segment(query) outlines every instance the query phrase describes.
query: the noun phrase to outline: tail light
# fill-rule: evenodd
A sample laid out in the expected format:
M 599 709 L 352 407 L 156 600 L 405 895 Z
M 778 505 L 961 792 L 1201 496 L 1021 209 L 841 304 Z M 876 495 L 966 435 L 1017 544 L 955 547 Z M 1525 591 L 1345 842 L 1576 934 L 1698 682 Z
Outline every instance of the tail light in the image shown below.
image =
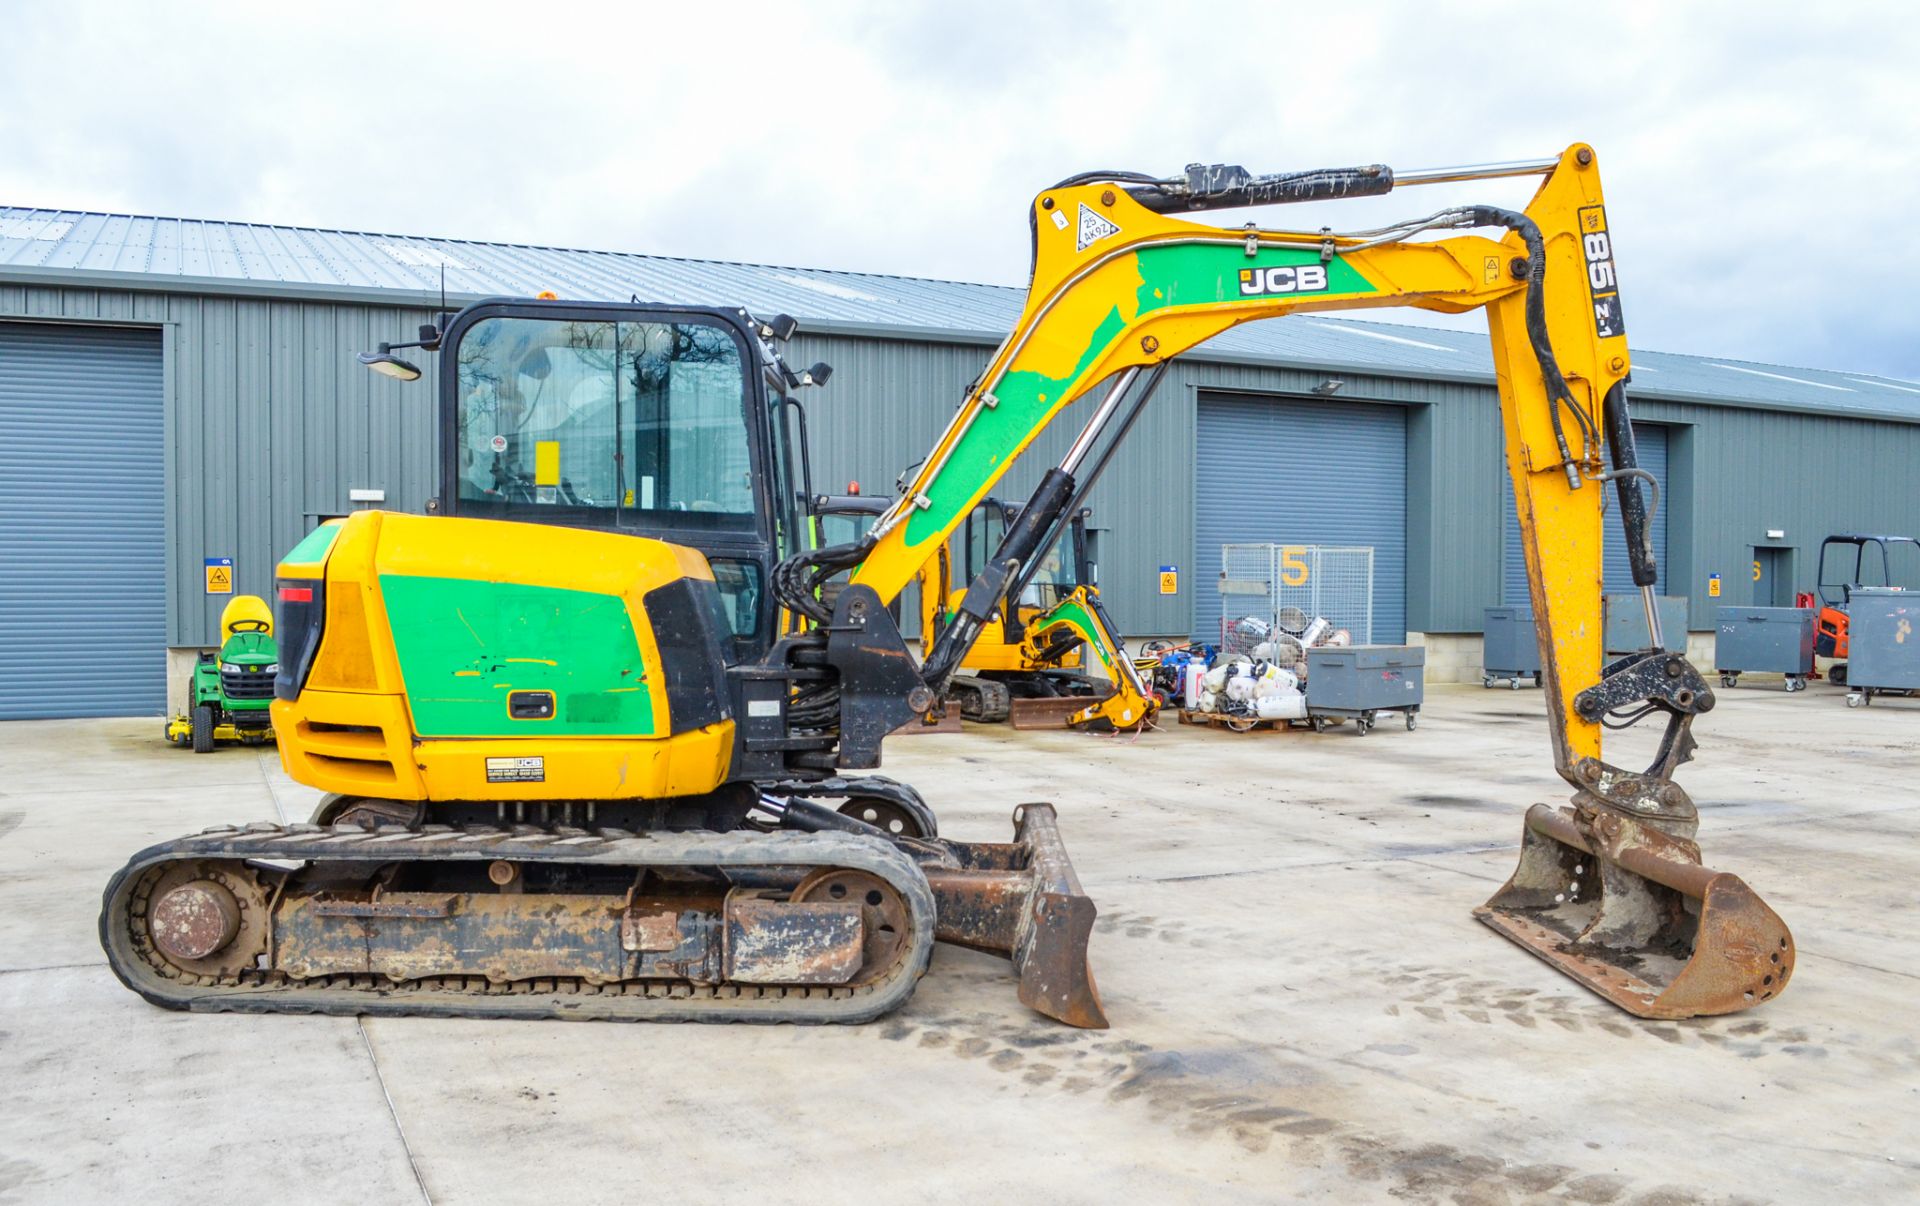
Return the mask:
M 324 624 L 324 580 L 279 579 L 276 584 L 276 634 L 282 651 L 274 683 L 276 698 L 288 701 L 296 700 L 316 659 Z

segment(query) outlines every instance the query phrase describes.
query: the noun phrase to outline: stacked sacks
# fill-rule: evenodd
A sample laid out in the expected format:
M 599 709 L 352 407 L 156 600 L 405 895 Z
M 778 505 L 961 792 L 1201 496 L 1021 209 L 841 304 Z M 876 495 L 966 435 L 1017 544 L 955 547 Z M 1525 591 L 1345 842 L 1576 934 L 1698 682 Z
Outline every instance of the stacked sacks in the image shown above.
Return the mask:
M 1300 689 L 1298 676 L 1292 670 L 1265 660 L 1239 657 L 1208 670 L 1202 681 L 1202 687 L 1196 707 L 1200 711 L 1232 716 L 1272 720 L 1298 718 L 1306 716 L 1305 698 Z
M 1336 629 L 1330 620 L 1289 608 L 1282 611 L 1275 625 L 1253 615 L 1230 622 L 1227 635 L 1230 656 L 1196 677 L 1195 690 L 1187 692 L 1186 705 L 1191 710 L 1246 719 L 1277 720 L 1306 718 L 1307 712 L 1303 688 L 1307 675 L 1306 650 L 1310 647 L 1351 645 L 1353 637 L 1347 629 Z

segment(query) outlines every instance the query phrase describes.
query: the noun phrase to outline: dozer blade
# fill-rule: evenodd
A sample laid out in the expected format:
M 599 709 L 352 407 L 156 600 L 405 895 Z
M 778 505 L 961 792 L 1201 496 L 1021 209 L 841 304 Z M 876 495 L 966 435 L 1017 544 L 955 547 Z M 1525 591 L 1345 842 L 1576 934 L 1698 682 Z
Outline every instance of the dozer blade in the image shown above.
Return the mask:
M 1096 914 L 1095 905 L 1082 891 L 1058 832 L 1055 811 L 1050 804 L 1032 803 L 1014 810 L 1015 836 L 1013 843 L 942 842 L 961 864 L 958 868 L 923 868 L 936 900 L 936 939 L 1008 956 L 1012 960 L 1022 1004 L 1075 1027 L 1105 1029 L 1108 1024 L 1088 960 L 1088 943 Z
M 1049 730 L 1068 729 L 1071 717 L 1099 703 L 1098 697 L 1082 696 L 1018 698 L 1011 701 L 1009 707 L 1009 723 L 1015 730 Z
M 1528 810 L 1519 864 L 1509 882 L 1474 914 L 1482 922 L 1626 1011 L 1644 1018 L 1673 1019 L 1737 1012 L 1779 995 L 1795 966 L 1793 940 L 1783 921 L 1737 876 L 1702 867 L 1697 845 L 1603 809 L 1535 807 Z

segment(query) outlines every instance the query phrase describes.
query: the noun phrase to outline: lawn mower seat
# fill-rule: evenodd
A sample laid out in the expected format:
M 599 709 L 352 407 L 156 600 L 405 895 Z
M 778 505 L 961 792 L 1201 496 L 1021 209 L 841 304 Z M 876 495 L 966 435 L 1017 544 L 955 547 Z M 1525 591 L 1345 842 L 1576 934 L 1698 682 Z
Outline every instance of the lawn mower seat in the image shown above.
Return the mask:
M 260 632 L 271 635 L 273 631 L 273 620 L 271 608 L 262 598 L 250 595 L 236 595 L 223 610 L 220 623 L 222 643 L 231 637 L 237 632 Z

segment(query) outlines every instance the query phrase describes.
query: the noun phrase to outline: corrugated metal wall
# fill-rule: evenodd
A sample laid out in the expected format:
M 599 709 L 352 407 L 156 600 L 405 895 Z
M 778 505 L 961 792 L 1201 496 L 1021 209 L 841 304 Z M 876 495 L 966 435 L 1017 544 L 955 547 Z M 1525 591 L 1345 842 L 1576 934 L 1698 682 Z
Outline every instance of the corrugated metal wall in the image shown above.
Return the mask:
M 1649 523 L 1660 594 L 1685 594 L 1684 589 L 1670 589 L 1667 566 L 1669 477 L 1669 429 L 1659 425 L 1634 422 L 1637 465 L 1651 473 L 1659 484 L 1660 500 Z M 1603 523 L 1603 588 L 1609 593 L 1632 593 L 1638 589 L 1633 581 L 1624 528 L 1614 486 L 1605 486 L 1606 510 Z M 1530 599 L 1515 501 L 1511 490 L 1502 492 L 1504 517 L 1503 604 L 1526 605 Z
M 435 426 L 434 356 L 418 359 L 427 376 L 407 385 L 366 372 L 352 358 L 382 340 L 408 339 L 430 311 L 353 305 L 0 285 L 0 316 L 151 324 L 165 332 L 166 356 L 169 586 L 167 644 L 175 646 L 216 645 L 219 610 L 227 599 L 204 594 L 202 558 L 232 556 L 239 592 L 267 595 L 275 563 L 322 515 L 348 512 L 351 487 L 386 489 L 386 507 L 418 511 L 433 489 L 431 436 Z
M 267 592 L 273 563 L 321 515 L 348 511 L 350 487 L 384 488 L 387 508 L 418 510 L 433 490 L 436 355 L 420 355 L 423 381 L 405 385 L 365 372 L 352 357 L 383 339 L 408 338 L 431 309 L 0 284 L 0 317 L 150 324 L 165 330 L 168 413 L 169 645 L 211 644 L 221 600 L 204 595 L 199 569 L 203 556 L 234 556 L 242 591 Z M 1491 385 L 1365 376 L 1335 367 L 1285 369 L 1195 360 L 1176 364 L 1091 500 L 1097 523 L 1112 530 L 1103 552 L 1103 588 L 1119 624 L 1136 636 L 1189 632 L 1196 589 L 1193 521 L 1196 395 L 1202 389 L 1242 394 L 1301 395 L 1332 376 L 1344 382 L 1337 398 L 1407 406 L 1407 628 L 1427 632 L 1474 632 L 1501 594 L 1503 472 L 1497 402 Z M 1692 628 L 1713 627 L 1704 581 L 1711 571 L 1736 582 L 1769 528 L 1786 528 L 1798 579 L 1810 581 L 1821 535 L 1843 526 L 1920 533 L 1920 493 L 1911 486 L 1920 457 L 1920 425 L 1661 402 L 1636 395 L 1636 416 L 1669 426 L 1668 574 L 1675 591 L 1693 596 Z M 857 478 L 871 491 L 892 493 L 894 475 L 925 451 L 992 350 L 990 342 L 909 342 L 803 332 L 792 352 L 797 363 L 826 359 L 837 371 L 827 388 L 808 392 L 822 488 Z M 1019 499 L 1063 452 L 1091 404 L 1085 400 L 1038 443 L 999 491 Z M 1157 566 L 1181 566 L 1181 594 L 1157 595 Z
M 1715 628 L 1715 609 L 1721 602 L 1744 603 L 1749 599 L 1753 547 L 1792 549 L 1794 589 L 1813 589 L 1820 543 L 1827 534 L 1850 529 L 1920 536 L 1920 425 L 1770 411 L 1740 410 L 1635 397 L 1635 419 L 1669 425 L 1669 569 L 1670 592 L 1690 595 L 1689 628 L 1698 632 Z M 1708 577 L 1721 574 L 1724 595 L 1718 601 L 1707 596 Z M 1785 539 L 1768 540 L 1768 529 L 1784 530 Z

